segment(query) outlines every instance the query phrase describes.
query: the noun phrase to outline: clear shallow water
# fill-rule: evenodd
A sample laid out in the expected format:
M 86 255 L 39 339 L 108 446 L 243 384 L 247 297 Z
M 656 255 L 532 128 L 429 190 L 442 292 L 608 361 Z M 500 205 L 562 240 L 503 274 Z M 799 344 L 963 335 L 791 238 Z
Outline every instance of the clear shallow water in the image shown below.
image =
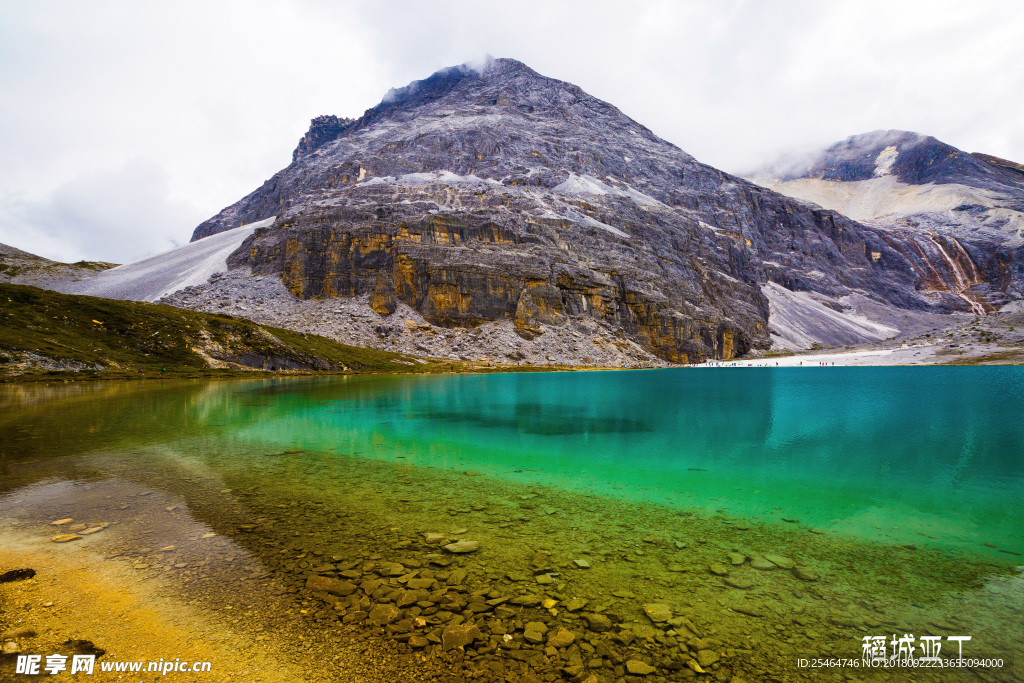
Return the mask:
M 1014 667 L 1024 649 L 1018 622 L 1024 593 L 1020 569 L 1024 435 L 1019 424 L 1024 372 L 1011 368 L 685 369 L 658 371 L 224 381 L 0 386 L 0 540 L 51 537 L 56 518 L 111 525 L 77 542 L 196 590 L 250 595 L 238 581 L 281 582 L 297 590 L 326 557 L 351 567 L 388 559 L 423 566 L 439 546 L 424 544 L 425 531 L 481 541 L 481 552 L 458 558 L 472 588 L 512 595 L 537 592 L 561 601 L 580 596 L 623 619 L 621 626 L 640 634 L 653 632 L 639 606 L 651 602 L 666 603 L 737 657 L 729 664 L 752 681 L 794 674 L 796 657 L 816 654 L 859 658 L 864 634 L 972 634 L 971 655 L 1007 657 Z M 821 575 L 810 583 L 793 572 L 754 569 L 752 553 L 783 555 Z M 534 585 L 532 568 L 536 552 L 547 554 L 559 572 L 551 586 Z M 750 561 L 727 569 L 734 585 L 708 569 L 738 551 Z M 972 675 L 915 675 L 892 680 L 973 680 Z M 988 680 L 1020 680 L 1006 669 Z M 583 557 L 593 566 L 579 572 L 572 560 Z M 582 633 L 579 616 L 561 616 Z
M 0 422 L 0 452 L 6 475 L 14 462 L 130 445 L 168 442 L 183 436 L 198 440 L 204 452 L 232 452 L 232 458 L 255 458 L 296 448 L 337 457 L 369 457 L 592 492 L 608 497 L 674 506 L 740 520 L 785 524 L 785 520 L 862 539 L 957 548 L 1005 560 L 1013 557 L 984 544 L 1024 553 L 1024 420 L 1024 367 L 884 368 L 716 369 L 307 379 L 146 385 L 0 388 L 5 416 Z

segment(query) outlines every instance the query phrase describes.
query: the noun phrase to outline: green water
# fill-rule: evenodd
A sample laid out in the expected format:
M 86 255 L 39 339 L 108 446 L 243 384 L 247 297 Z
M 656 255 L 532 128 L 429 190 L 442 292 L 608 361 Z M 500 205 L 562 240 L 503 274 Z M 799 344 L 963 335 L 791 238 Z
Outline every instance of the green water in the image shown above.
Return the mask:
M 1024 369 L 1015 367 L 907 368 L 724 368 L 599 372 L 510 374 L 0 386 L 0 524 L 45 538 L 53 533 L 49 521 L 66 517 L 112 525 L 82 541 L 172 574 L 178 569 L 154 549 L 167 546 L 212 576 L 219 561 L 226 587 L 244 559 L 255 576 L 303 577 L 324 558 L 411 561 L 437 549 L 422 544 L 425 531 L 482 541 L 483 551 L 462 561 L 472 583 L 503 594 L 540 591 L 558 601 L 580 595 L 618 615 L 629 628 L 644 628 L 643 602 L 665 602 L 703 628 L 755 675 L 792 675 L 797 655 L 859 656 L 862 636 L 894 633 L 973 634 L 972 655 L 1003 656 L 1015 668 L 990 673 L 989 680 L 1019 680 L 1024 585 L 1019 568 L 1024 550 Z M 728 571 L 751 586 L 738 590 L 708 570 L 734 552 L 786 555 L 822 575 L 810 584 L 788 571 L 763 572 L 746 563 Z M 531 557 L 540 549 L 562 570 L 549 589 L 532 585 Z M 213 530 L 223 542 L 220 560 L 204 546 Z M 892 680 L 973 680 L 939 673 Z M 576 558 L 587 558 L 593 569 L 572 574 Z
M 203 440 L 205 450 L 229 449 L 242 459 L 295 448 L 353 457 L 376 458 L 534 483 L 766 522 L 797 518 L 801 524 L 867 539 L 954 546 L 994 555 L 985 543 L 1024 553 L 1024 369 L 1016 367 L 885 368 L 729 369 L 306 379 L 132 387 L 2 388 L 4 417 L 0 423 L 0 455 L 6 468 L 11 461 L 96 450 L 120 443 L 171 441 L 183 435 Z

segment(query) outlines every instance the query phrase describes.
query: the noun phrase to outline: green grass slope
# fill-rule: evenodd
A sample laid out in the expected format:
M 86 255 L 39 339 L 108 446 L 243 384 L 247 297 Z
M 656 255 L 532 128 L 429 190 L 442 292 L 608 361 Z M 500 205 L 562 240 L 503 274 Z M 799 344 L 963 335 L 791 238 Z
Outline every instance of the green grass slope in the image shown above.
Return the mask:
M 28 286 L 0 284 L 0 378 L 23 380 L 35 375 L 86 375 L 97 376 L 181 373 L 221 373 L 243 370 L 277 371 L 388 372 L 433 372 L 452 369 L 449 364 L 430 361 L 424 363 L 406 355 L 345 345 L 326 338 L 266 326 L 232 316 L 195 312 L 164 305 L 63 294 Z

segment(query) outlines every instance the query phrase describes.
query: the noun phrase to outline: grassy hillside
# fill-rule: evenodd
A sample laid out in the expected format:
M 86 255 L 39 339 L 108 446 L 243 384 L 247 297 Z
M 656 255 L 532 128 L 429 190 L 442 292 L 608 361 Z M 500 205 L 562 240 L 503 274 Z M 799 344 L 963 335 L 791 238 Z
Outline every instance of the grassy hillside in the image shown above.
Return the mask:
M 24 380 L 33 375 L 67 374 L 104 376 L 224 372 L 244 370 L 291 371 L 425 372 L 451 369 L 450 365 L 432 361 L 423 362 L 406 355 L 344 345 L 325 338 L 262 325 L 233 316 L 202 313 L 161 305 L 63 294 L 27 286 L 0 284 L 0 378 Z

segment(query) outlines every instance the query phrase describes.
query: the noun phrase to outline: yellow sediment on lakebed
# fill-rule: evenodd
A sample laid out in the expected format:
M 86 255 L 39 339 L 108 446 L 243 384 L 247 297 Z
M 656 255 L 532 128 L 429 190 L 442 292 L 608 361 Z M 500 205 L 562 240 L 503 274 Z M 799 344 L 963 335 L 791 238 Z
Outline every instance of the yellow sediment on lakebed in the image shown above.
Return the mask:
M 37 636 L 14 638 L 22 652 L 46 655 L 65 652 L 67 640 L 86 640 L 107 651 L 98 661 L 137 661 L 180 660 L 195 662 L 211 662 L 211 672 L 203 675 L 205 680 L 301 681 L 301 671 L 263 647 L 257 647 L 218 615 L 187 604 L 161 588 L 161 584 L 121 563 L 105 560 L 103 556 L 79 544 L 47 545 L 44 540 L 7 531 L 0 538 L 0 568 L 28 567 L 37 571 L 34 578 L 0 586 L 4 609 L 4 630 L 32 629 Z M 125 674 L 101 673 L 97 664 L 93 680 L 114 680 Z
M 42 655 L 41 670 L 50 654 L 68 655 L 92 652 L 89 644 L 105 651 L 96 661 L 92 681 L 134 680 L 135 674 L 101 672 L 101 662 L 142 662 L 143 673 L 152 661 L 210 662 L 209 671 L 166 673 L 178 681 L 278 683 L 344 681 L 375 683 L 396 680 L 430 680 L 418 674 L 433 669 L 383 651 L 369 643 L 307 630 L 293 604 L 257 587 L 245 594 L 216 595 L 217 589 L 209 586 L 189 593 L 176 579 L 77 543 L 54 544 L 43 536 L 6 529 L 0 536 L 0 569 L 32 568 L 36 576 L 0 585 L 0 628 L 5 644 L 15 643 L 18 653 Z M 14 671 L 14 657 L 0 664 L 0 680 Z M 229 607 L 223 604 L 225 598 L 235 603 Z M 89 641 L 74 646 L 67 641 Z

